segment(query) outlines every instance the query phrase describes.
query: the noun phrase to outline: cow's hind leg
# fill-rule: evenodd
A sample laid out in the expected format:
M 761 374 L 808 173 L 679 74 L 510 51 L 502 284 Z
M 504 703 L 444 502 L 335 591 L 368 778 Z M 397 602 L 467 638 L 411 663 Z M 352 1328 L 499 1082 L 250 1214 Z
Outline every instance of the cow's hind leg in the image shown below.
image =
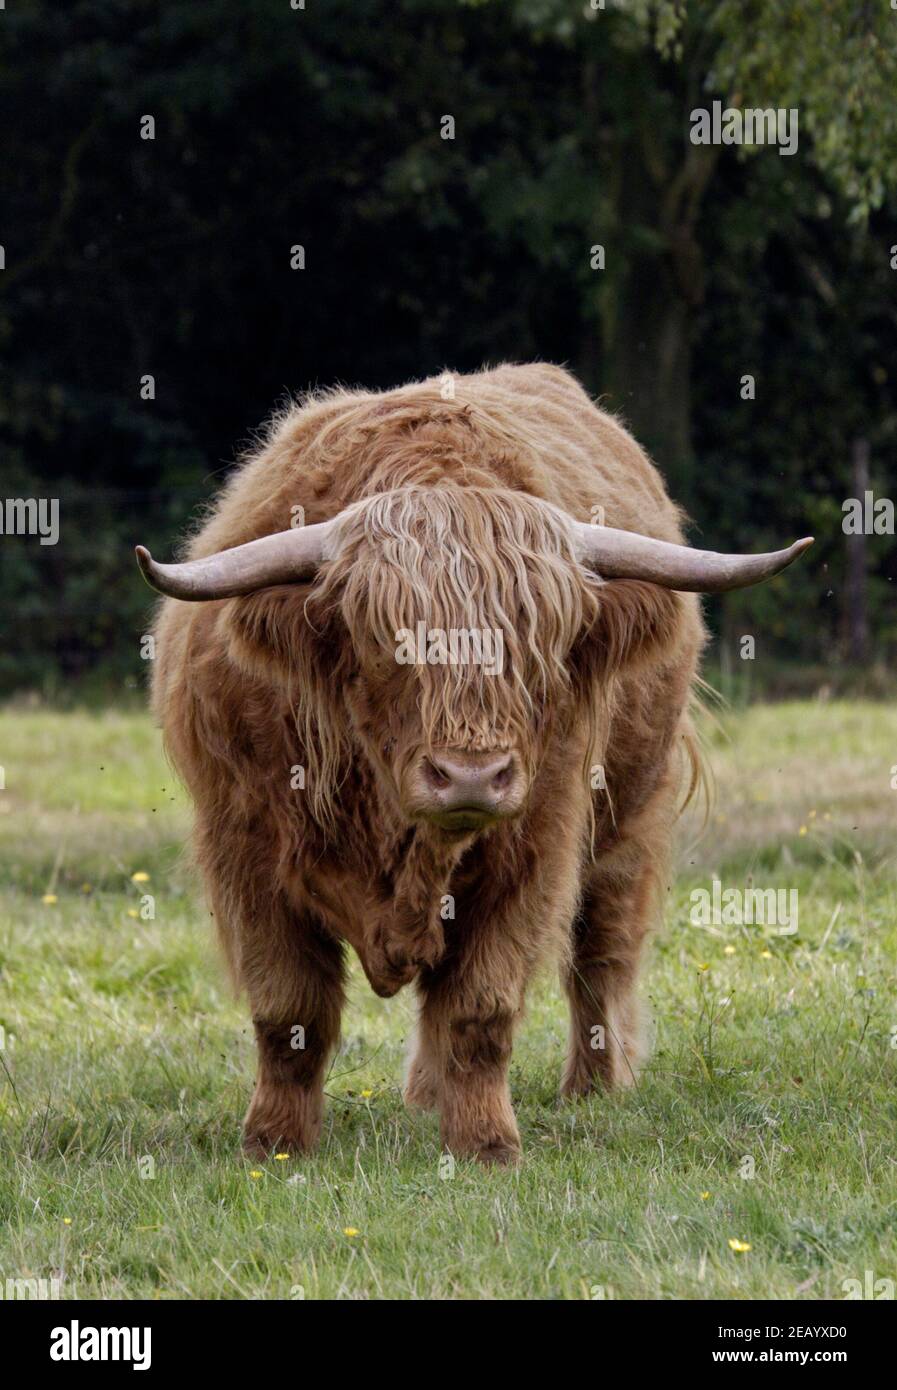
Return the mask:
M 571 1011 L 569 1046 L 561 1089 L 564 1096 L 584 1095 L 597 1088 L 609 1089 L 634 1083 L 643 1049 L 640 1009 L 636 991 L 639 967 L 645 940 L 654 921 L 656 900 L 655 877 L 650 867 L 642 863 L 626 874 L 592 876 L 574 926 L 573 950 L 563 978 Z
M 425 1024 L 422 1019 L 416 1026 L 409 1050 L 404 1089 L 404 1101 L 410 1107 L 425 1110 L 435 1110 L 439 1108 L 442 1089 L 441 1061 L 433 1039 L 429 1034 Z

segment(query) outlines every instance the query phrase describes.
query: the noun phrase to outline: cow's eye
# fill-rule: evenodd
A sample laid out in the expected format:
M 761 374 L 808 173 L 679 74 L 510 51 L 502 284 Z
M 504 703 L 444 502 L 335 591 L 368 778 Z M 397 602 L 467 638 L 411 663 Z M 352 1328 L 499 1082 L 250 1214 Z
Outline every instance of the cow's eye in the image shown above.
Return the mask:
M 368 668 L 369 672 L 372 677 L 379 680 L 386 680 L 395 670 L 396 663 L 391 655 L 384 653 L 379 653 L 371 659 Z

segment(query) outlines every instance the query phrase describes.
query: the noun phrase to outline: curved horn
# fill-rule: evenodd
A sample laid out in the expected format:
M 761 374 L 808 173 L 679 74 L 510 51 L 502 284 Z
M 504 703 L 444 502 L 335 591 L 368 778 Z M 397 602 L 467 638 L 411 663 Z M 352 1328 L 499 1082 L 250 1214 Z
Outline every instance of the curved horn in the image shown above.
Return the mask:
M 136 557 L 141 570 L 149 585 L 162 594 L 181 599 L 195 601 L 212 600 L 247 594 L 272 585 L 295 582 L 312 577 L 322 561 L 332 558 L 335 519 L 272 534 L 200 559 L 174 564 L 158 564 L 144 546 L 136 546 Z
M 708 593 L 725 591 L 749 586 L 774 576 L 789 565 L 813 543 L 813 537 L 802 538 L 785 550 L 752 555 L 716 553 L 662 541 L 618 529 L 575 522 L 576 551 L 579 562 L 605 578 L 624 578 L 643 579 L 670 589 Z

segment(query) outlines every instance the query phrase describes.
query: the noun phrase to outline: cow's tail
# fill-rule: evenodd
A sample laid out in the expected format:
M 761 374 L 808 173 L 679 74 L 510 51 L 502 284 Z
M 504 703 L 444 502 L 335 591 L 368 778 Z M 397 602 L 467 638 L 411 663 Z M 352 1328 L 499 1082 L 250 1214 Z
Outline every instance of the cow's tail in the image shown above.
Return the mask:
M 714 805 L 716 788 L 706 750 L 708 725 L 718 730 L 722 728 L 713 707 L 721 702 L 718 692 L 701 677 L 697 675 L 689 706 L 681 728 L 685 791 L 684 797 L 678 809 L 680 815 L 693 805 L 700 815 L 699 832 L 705 832 Z

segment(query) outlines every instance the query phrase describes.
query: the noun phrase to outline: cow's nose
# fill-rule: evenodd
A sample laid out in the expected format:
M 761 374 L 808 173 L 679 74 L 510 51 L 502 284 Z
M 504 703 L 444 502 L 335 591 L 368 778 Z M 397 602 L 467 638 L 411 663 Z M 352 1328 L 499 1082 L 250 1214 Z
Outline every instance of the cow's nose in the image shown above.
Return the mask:
M 429 798 L 441 812 L 473 811 L 490 813 L 500 811 L 514 790 L 518 779 L 517 761 L 513 752 L 461 755 L 442 752 L 425 759 L 423 772 Z

